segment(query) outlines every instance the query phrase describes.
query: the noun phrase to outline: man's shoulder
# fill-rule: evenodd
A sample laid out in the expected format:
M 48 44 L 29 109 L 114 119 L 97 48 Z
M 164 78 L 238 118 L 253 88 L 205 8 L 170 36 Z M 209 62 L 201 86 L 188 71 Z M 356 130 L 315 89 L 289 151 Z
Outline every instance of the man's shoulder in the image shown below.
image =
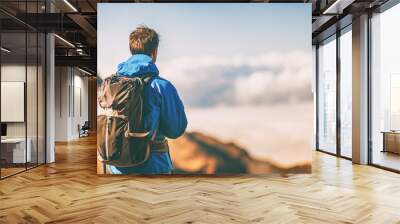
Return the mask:
M 159 88 L 163 89 L 165 88 L 169 88 L 173 87 L 172 83 L 168 80 L 159 76 L 157 76 L 153 78 L 151 82 L 151 86 L 154 88 Z

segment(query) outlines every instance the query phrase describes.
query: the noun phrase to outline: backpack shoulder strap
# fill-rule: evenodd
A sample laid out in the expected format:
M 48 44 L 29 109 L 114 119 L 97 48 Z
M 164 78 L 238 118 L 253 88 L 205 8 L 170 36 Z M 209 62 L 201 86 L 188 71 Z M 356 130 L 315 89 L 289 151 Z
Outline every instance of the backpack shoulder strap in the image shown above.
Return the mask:
M 151 141 L 154 141 L 157 135 L 158 131 L 158 126 L 153 133 L 151 137 Z
M 143 82 L 146 83 L 144 84 L 150 83 L 154 76 L 151 74 L 146 74 L 141 77 Z

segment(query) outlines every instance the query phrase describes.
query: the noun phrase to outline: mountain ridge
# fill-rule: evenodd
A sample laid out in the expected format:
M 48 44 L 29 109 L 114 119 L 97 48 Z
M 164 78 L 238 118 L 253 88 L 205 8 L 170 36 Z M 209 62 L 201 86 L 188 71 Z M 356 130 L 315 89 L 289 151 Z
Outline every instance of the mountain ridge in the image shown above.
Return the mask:
M 270 161 L 259 160 L 252 157 L 246 149 L 232 142 L 224 142 L 200 132 L 186 132 L 184 135 L 177 139 L 169 141 L 170 145 L 170 153 L 177 173 L 184 174 L 260 174 L 279 173 L 283 174 L 290 173 L 311 173 L 311 164 L 296 165 L 288 168 L 282 167 Z

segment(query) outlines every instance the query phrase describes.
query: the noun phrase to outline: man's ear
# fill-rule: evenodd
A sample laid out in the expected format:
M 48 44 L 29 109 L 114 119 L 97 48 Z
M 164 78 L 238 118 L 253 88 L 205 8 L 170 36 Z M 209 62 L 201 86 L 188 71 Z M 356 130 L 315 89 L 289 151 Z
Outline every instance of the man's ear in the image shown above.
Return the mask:
M 158 48 L 157 48 L 151 53 L 151 57 L 153 60 L 153 62 L 156 62 L 158 52 Z

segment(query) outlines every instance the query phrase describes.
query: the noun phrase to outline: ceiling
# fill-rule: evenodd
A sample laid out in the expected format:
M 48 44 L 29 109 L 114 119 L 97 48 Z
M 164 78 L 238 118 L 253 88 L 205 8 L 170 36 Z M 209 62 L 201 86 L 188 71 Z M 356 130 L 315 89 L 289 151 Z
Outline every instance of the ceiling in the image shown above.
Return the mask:
M 361 13 L 376 8 L 388 0 L 265 0 L 235 0 L 225 1 L 221 0 L 217 1 L 207 0 L 198 1 L 180 0 L 78 0 L 47 0 L 47 8 L 46 5 L 46 0 L 2 0 L 0 3 L 0 19 L 3 32 L 17 32 L 29 28 L 36 31 L 43 32 L 55 32 L 58 36 L 55 41 L 56 45 L 56 65 L 62 65 L 79 66 L 88 70 L 94 73 L 96 72 L 96 61 L 97 53 L 96 49 L 97 27 L 97 3 L 110 2 L 114 3 L 139 2 L 155 2 L 159 3 L 170 2 L 259 2 L 282 3 L 312 3 L 313 43 L 316 43 L 335 31 L 339 20 L 351 22 L 351 17 Z M 345 26 L 347 22 L 341 22 L 341 26 Z

